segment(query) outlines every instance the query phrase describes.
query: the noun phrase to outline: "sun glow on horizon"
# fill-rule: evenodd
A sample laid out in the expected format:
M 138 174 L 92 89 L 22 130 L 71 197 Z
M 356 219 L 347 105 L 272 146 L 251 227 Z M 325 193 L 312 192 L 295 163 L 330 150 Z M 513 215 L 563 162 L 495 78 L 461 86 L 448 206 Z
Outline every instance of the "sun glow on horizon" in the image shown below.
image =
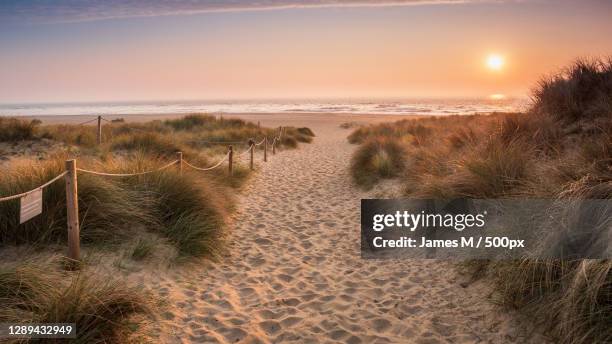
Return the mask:
M 505 63 L 504 57 L 498 54 L 491 54 L 487 57 L 486 62 L 486 64 L 489 69 L 497 71 L 502 69 L 504 67 Z

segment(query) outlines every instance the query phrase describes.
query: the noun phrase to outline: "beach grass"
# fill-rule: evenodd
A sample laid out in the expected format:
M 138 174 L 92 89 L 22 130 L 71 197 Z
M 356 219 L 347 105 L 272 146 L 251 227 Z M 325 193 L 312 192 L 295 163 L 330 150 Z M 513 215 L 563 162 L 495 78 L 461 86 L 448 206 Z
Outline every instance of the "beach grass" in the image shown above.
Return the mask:
M 232 189 L 239 188 L 248 178 L 250 171 L 244 163 L 235 163 L 232 178 L 227 177 L 227 167 L 203 173 L 187 169 L 181 174 L 175 166 L 162 171 L 142 176 L 116 178 L 79 173 L 78 179 L 81 238 L 84 245 L 104 246 L 123 242 L 133 235 L 132 230 L 146 230 L 168 238 L 178 249 L 182 256 L 209 256 L 218 251 L 226 216 L 233 208 Z M 158 169 L 176 158 L 176 151 L 182 151 L 184 159 L 197 166 L 207 167 L 219 160 L 219 154 L 225 154 L 227 147 L 209 143 L 222 141 L 237 142 L 236 149 L 246 149 L 248 140 L 264 136 L 275 137 L 279 133 L 278 129 L 265 128 L 242 120 L 203 115 L 189 115 L 179 119 L 141 123 L 117 122 L 102 128 L 112 138 L 99 147 L 95 147 L 96 137 L 92 127 L 73 125 L 39 126 L 38 122 L 3 118 L 0 124 L 9 129 L 5 134 L 14 141 L 47 137 L 81 149 L 77 164 L 79 168 L 110 173 L 131 173 Z M 42 214 L 23 224 L 19 224 L 19 200 L 0 203 L 0 245 L 42 245 L 63 243 L 66 239 L 65 185 L 62 179 L 45 188 Z M 60 152 L 42 161 L 14 161 L 3 167 L 0 176 L 0 195 L 13 195 L 33 189 L 63 172 L 65 162 L 74 152 Z M 310 142 L 314 134 L 310 129 L 286 127 L 279 147 L 296 147 L 298 142 Z
M 124 177 L 114 177 L 78 172 L 79 217 L 81 246 L 85 261 L 75 271 L 68 271 L 56 260 L 50 261 L 28 253 L 17 262 L 0 259 L 0 321 L 57 322 L 76 322 L 79 333 L 77 343 L 124 342 L 154 309 L 147 294 L 104 272 L 92 272 L 97 264 L 115 266 L 125 273 L 123 259 L 129 259 L 129 265 L 140 264 L 136 270 L 145 269 L 146 264 L 172 264 L 201 257 L 213 259 L 222 253 L 228 225 L 227 217 L 235 208 L 235 194 L 252 173 L 244 161 L 234 161 L 233 174 L 229 177 L 226 163 L 218 169 L 204 172 L 184 167 L 181 172 L 176 164 L 154 173 Z M 26 157 L 11 160 L 0 167 L 0 197 L 18 194 L 34 189 L 64 172 L 66 159 L 77 158 L 77 168 L 108 173 L 125 174 L 156 170 L 176 159 L 178 150 L 183 153 L 183 159 L 196 166 L 208 167 L 220 160 L 231 144 L 237 152 L 246 150 L 250 139 L 259 140 L 266 135 L 271 140 L 279 134 L 279 129 L 262 127 L 245 121 L 204 115 L 190 115 L 180 119 L 142 123 L 113 122 L 102 127 L 103 144 L 98 145 L 95 129 L 92 125 L 41 125 L 36 121 L 0 118 L 0 140 L 18 144 L 34 140 L 63 143 L 60 149 L 40 159 Z M 66 188 L 64 177 L 43 189 L 43 212 L 25 223 L 19 224 L 19 199 L 0 203 L 0 249 L 21 248 L 49 254 L 64 253 L 67 239 Z M 311 142 L 314 135 L 309 129 L 287 127 L 276 149 L 293 148 L 300 142 Z M 87 256 L 119 252 L 117 263 L 90 262 Z
M 59 269 L 57 260 L 43 262 L 39 261 L 22 261 L 18 263 L 0 263 L 0 322 L 33 323 L 76 323 L 77 338 L 71 341 L 77 343 L 95 343 L 124 342 L 134 331 L 129 322 L 135 317 L 147 318 L 152 312 L 154 308 L 151 296 L 142 290 L 130 287 L 120 280 L 87 271 L 67 272 Z M 42 342 L 42 340 L 30 340 L 29 342 Z
M 533 104 L 526 113 L 461 116 L 409 120 L 359 127 L 349 137 L 349 142 L 359 144 L 350 169 L 356 184 L 370 188 L 383 178 L 397 177 L 405 197 L 426 198 L 534 198 L 583 200 L 612 198 L 612 60 L 580 60 L 554 75 L 542 79 L 533 91 Z M 556 341 L 563 343 L 609 342 L 612 337 L 612 263 L 608 260 L 584 259 L 572 261 L 526 259 L 496 263 L 481 261 L 479 271 L 487 271 L 494 281 L 501 305 L 523 310 L 532 320 L 548 328 Z M 391 140 L 402 154 L 394 159 L 382 143 Z M 610 226 L 602 229 L 596 242 L 609 242 Z M 559 242 L 546 242 L 542 246 L 555 246 Z M 542 237 L 545 241 L 547 229 L 544 225 Z M 610 214 L 602 213 L 593 216 L 604 217 Z
M 12 118 L 0 117 L 0 142 L 9 142 L 23 140 L 28 140 L 36 138 L 37 132 L 37 128 L 41 121 L 33 120 L 21 120 L 16 118 Z

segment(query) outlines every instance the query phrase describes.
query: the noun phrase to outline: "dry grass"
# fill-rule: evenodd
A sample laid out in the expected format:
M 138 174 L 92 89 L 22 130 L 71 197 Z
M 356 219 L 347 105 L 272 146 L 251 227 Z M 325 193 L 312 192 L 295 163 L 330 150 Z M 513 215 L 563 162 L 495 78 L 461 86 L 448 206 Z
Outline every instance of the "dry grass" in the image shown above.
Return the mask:
M 34 120 L 29 121 L 16 118 L 8 118 L 0 117 L 0 142 L 7 141 L 31 140 L 36 138 L 37 127 L 40 123 L 40 121 Z
M 115 178 L 78 173 L 79 211 L 83 252 L 121 252 L 133 262 L 155 259 L 204 257 L 213 258 L 223 249 L 227 215 L 234 207 L 231 189 L 240 187 L 249 175 L 250 169 L 235 163 L 233 176 L 229 179 L 225 168 L 203 173 L 185 168 L 182 176 L 174 166 L 161 172 L 142 176 Z M 176 152 L 181 151 L 185 159 L 198 166 L 209 166 L 225 153 L 230 142 L 237 151 L 246 149 L 248 140 L 277 136 L 278 129 L 261 128 L 246 121 L 191 114 L 182 119 L 136 124 L 114 122 L 103 126 L 103 145 L 97 146 L 94 126 L 69 125 L 40 126 L 37 122 L 0 118 L 0 141 L 35 140 L 42 137 L 66 143 L 72 149 L 42 161 L 13 161 L 0 171 L 0 195 L 12 195 L 27 191 L 44 183 L 64 171 L 64 161 L 76 151 L 78 155 L 78 167 L 113 173 L 129 173 L 155 169 L 175 159 Z M 125 342 L 135 324 L 142 322 L 143 318 L 133 316 L 150 312 L 150 302 L 142 292 L 101 274 L 76 274 L 59 270 L 59 264 L 50 265 L 45 262 L 35 261 L 19 264 L 0 263 L 0 321 L 37 322 L 77 322 L 78 343 Z M 37 250 L 65 248 L 66 230 L 65 185 L 63 179 L 45 188 L 43 195 L 43 213 L 19 225 L 19 200 L 0 203 L 0 246 L 34 246 Z M 313 134 L 308 128 L 287 128 L 279 147 L 293 148 L 300 142 L 311 142 Z M 159 257 L 161 252 L 173 257 Z M 168 245 L 175 248 L 168 251 Z
M 406 148 L 397 140 L 377 137 L 368 139 L 360 145 L 352 160 L 352 171 L 360 170 L 354 174 L 356 183 L 367 188 L 372 186 L 381 179 L 386 178 L 392 178 L 397 176 L 405 169 L 405 162 Z
M 166 237 L 177 246 L 179 253 L 184 256 L 210 256 L 218 249 L 227 209 L 232 209 L 227 187 L 193 173 L 179 174 L 176 168 L 170 168 L 164 171 L 143 176 L 116 178 L 79 174 L 79 210 L 82 244 L 87 245 L 111 245 L 123 242 L 132 236 L 136 228 L 143 228 Z M 45 245 L 51 243 L 59 244 L 65 242 L 66 229 L 65 187 L 62 179 L 45 189 L 42 214 L 23 224 L 19 224 L 19 200 L 0 203 L 0 212 L 4 215 L 0 219 L 0 244 L 24 244 Z M 64 156 L 34 165 L 12 166 L 10 170 L 0 176 L 0 193 L 5 194 L 16 194 L 30 189 L 43 183 L 63 171 Z M 129 159 L 122 158 L 110 159 L 104 162 L 80 160 L 81 167 L 114 173 L 126 173 L 154 169 L 168 162 L 143 154 Z
M 42 136 L 87 150 L 107 152 L 143 150 L 155 156 L 167 156 L 178 150 L 185 152 L 196 150 L 200 151 L 215 150 L 219 147 L 226 149 L 228 145 L 240 141 L 238 145 L 246 147 L 248 140 L 252 138 L 258 140 L 266 136 L 271 139 L 278 134 L 278 129 L 259 127 L 255 124 L 238 119 L 227 119 L 220 117 L 198 114 L 193 114 L 177 119 L 162 121 L 153 121 L 145 123 L 127 123 L 120 121 L 104 122 L 102 129 L 103 144 L 97 147 L 95 127 L 91 125 L 49 125 L 40 127 L 36 132 L 32 132 L 33 138 Z M 307 128 L 296 128 L 286 127 L 285 134 L 290 148 L 296 147 L 295 142 L 309 142 L 314 134 Z M 5 119 L 11 123 L 16 119 Z M 22 125 L 28 124 L 24 121 Z
M 228 177 L 227 167 L 205 172 L 195 171 L 185 167 L 181 175 L 175 166 L 147 175 L 117 178 L 78 173 L 80 236 L 84 257 L 97 252 L 121 252 L 118 259 L 128 258 L 132 264 L 172 263 L 175 258 L 182 260 L 197 257 L 214 258 L 221 252 L 226 234 L 227 216 L 234 208 L 233 189 L 240 187 L 251 173 L 248 167 L 236 162 L 232 177 Z M 251 123 L 202 115 L 192 115 L 176 120 L 132 124 L 116 121 L 103 126 L 103 145 L 97 146 L 94 126 L 63 125 L 41 126 L 36 122 L 0 118 L 0 140 L 18 141 L 45 138 L 66 143 L 69 150 L 53 155 L 43 161 L 14 160 L 0 168 L 0 196 L 22 193 L 43 184 L 64 171 L 64 161 L 76 154 L 79 168 L 112 173 L 131 173 L 156 169 L 175 159 L 176 151 L 182 151 L 184 159 L 195 165 L 205 167 L 211 165 L 224 155 L 230 142 L 236 151 L 246 150 L 249 139 L 273 138 L 279 133 L 277 129 L 261 128 Z M 58 270 L 59 264 L 50 265 L 46 262 L 33 261 L 20 264 L 0 264 L 0 321 L 39 322 L 77 322 L 79 343 L 124 342 L 134 324 L 139 324 L 142 319 L 130 320 L 134 314 L 149 313 L 150 307 L 146 295 L 102 274 L 76 274 Z M 0 203 L 0 246 L 22 246 L 45 252 L 65 251 L 66 241 L 66 200 L 65 181 L 61 179 L 43 190 L 43 213 L 19 225 L 19 199 Z M 278 148 L 293 148 L 300 142 L 310 142 L 314 134 L 307 128 L 286 128 L 283 139 Z M 82 268 L 89 269 L 86 263 Z
M 123 189 L 113 180 L 82 174 L 79 178 L 79 193 L 81 229 L 81 240 L 85 243 L 112 244 L 120 241 L 129 236 L 129 229 L 138 226 L 142 226 L 152 223 L 155 219 L 140 209 L 144 202 L 140 195 Z M 0 244 L 7 245 L 63 243 L 66 238 L 66 229 L 65 185 L 63 179 L 45 188 L 43 195 L 43 213 L 24 224 L 19 224 L 19 200 L 0 203 Z M 38 163 L 25 162 L 13 164 L 10 168 L 6 168 L 0 175 L 0 194 L 5 195 L 16 194 L 27 191 L 44 183 L 64 171 L 65 156 L 59 156 L 51 160 Z
M 226 168 L 205 173 L 187 170 L 181 177 L 174 168 L 153 175 L 115 179 L 79 173 L 81 236 L 84 244 L 109 245 L 124 241 L 134 228 L 146 228 L 170 239 L 183 256 L 209 255 L 218 250 L 226 213 L 232 206 L 229 188 L 240 187 L 250 172 L 245 166 L 235 165 L 233 177 L 228 179 Z M 78 160 L 79 167 L 113 173 L 130 173 L 157 168 L 174 159 L 176 151 L 182 151 L 185 159 L 198 166 L 210 166 L 227 149 L 225 145 L 210 144 L 210 141 L 242 141 L 244 145 L 233 145 L 238 149 L 245 149 L 247 140 L 264 136 L 273 137 L 278 133 L 276 129 L 260 128 L 254 124 L 235 119 L 225 119 L 202 115 L 190 115 L 180 119 L 134 124 L 120 122 L 104 126 L 104 136 L 113 138 L 94 150 L 96 140 L 93 127 L 69 125 L 44 126 L 33 131 L 38 123 L 2 118 L 2 126 L 13 128 L 9 135 L 13 138 L 37 135 L 54 138 L 83 149 Z M 23 224 L 18 224 L 19 200 L 0 203 L 0 244 L 20 245 L 25 244 L 45 245 L 65 242 L 66 213 L 64 184 L 62 179 L 44 190 L 43 214 Z M 10 163 L 0 174 L 0 195 L 11 195 L 30 190 L 63 172 L 66 152 L 46 161 L 34 163 L 30 161 Z M 283 140 L 285 146 L 294 147 L 298 142 L 310 142 L 314 134 L 307 128 L 286 128 Z M 17 135 L 20 130 L 14 128 L 25 128 L 27 134 Z
M 122 242 L 129 238 L 134 228 L 144 228 L 168 238 L 175 245 L 182 256 L 209 256 L 218 251 L 227 212 L 233 208 L 230 188 L 237 188 L 247 179 L 250 172 L 245 166 L 236 163 L 232 178 L 227 178 L 227 170 L 223 168 L 204 173 L 185 168 L 185 172 L 181 177 L 175 168 L 145 176 L 121 178 L 103 177 L 79 173 L 79 203 L 81 235 L 83 244 L 110 245 Z M 261 128 L 254 124 L 237 119 L 226 119 L 203 115 L 190 115 L 180 119 L 133 124 L 118 122 L 103 126 L 103 137 L 111 138 L 97 148 L 93 126 L 61 125 L 37 127 L 39 123 L 0 118 L 5 137 L 17 140 L 45 136 L 80 148 L 79 167 L 111 173 L 129 173 L 155 169 L 175 159 L 176 151 L 182 151 L 185 159 L 198 166 L 209 166 L 227 151 L 227 144 L 219 145 L 210 141 L 234 142 L 238 141 L 244 144 L 233 144 L 236 150 L 246 149 L 248 139 L 259 139 L 264 136 L 273 137 L 279 133 L 277 129 Z M 41 246 L 66 242 L 65 182 L 61 180 L 44 189 L 43 213 L 24 224 L 19 224 L 19 200 L 0 203 L 0 244 L 11 245 L 33 244 Z M 4 167 L 0 176 L 0 195 L 11 195 L 24 192 L 42 184 L 63 172 L 68 153 L 61 153 L 43 162 L 15 161 Z M 281 147 L 296 147 L 298 142 L 310 142 L 314 134 L 310 129 L 288 127 L 284 131 Z
M 89 271 L 82 271 L 78 273 L 62 272 L 57 261 L 49 262 L 26 262 L 17 263 L 0 263 L 0 322 L 39 323 L 76 323 L 77 338 L 71 342 L 80 343 L 95 343 L 124 342 L 134 332 L 129 321 L 136 316 L 145 316 L 151 313 L 152 303 L 149 296 L 141 290 L 130 287 L 121 281 L 101 276 Z M 36 339 L 28 342 L 38 342 Z
M 533 92 L 534 105 L 526 114 L 495 114 L 488 116 L 476 116 L 432 118 L 361 127 L 349 135 L 349 141 L 361 144 L 354 157 L 352 171 L 355 182 L 364 185 L 389 175 L 388 168 L 372 169 L 372 162 L 379 158 L 381 150 L 372 143 L 393 140 L 394 144 L 402 147 L 403 153 L 395 160 L 404 161 L 402 169 L 392 174 L 404 181 L 404 194 L 409 197 L 442 198 L 466 197 L 477 198 L 543 198 L 563 200 L 612 199 L 612 61 L 578 61 L 558 74 L 542 79 Z M 550 260 L 525 259 L 498 263 L 480 262 L 478 271 L 486 270 L 493 276 L 503 305 L 521 309 L 549 327 L 556 340 L 563 343 L 611 342 L 612 335 L 612 262 L 605 260 L 554 261 Z M 593 242 L 609 248 L 610 228 L 609 223 L 610 209 L 601 209 L 599 213 L 589 214 L 589 218 L 601 224 L 599 235 Z M 554 229 L 542 223 L 542 250 L 562 244 L 549 238 Z

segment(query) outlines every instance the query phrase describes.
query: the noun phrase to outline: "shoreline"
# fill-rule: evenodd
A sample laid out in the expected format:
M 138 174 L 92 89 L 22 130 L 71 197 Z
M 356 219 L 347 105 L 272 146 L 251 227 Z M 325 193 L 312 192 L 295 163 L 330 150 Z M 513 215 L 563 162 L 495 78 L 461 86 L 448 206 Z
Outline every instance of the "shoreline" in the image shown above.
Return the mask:
M 239 118 L 247 121 L 260 122 L 264 125 L 295 125 L 306 126 L 313 123 L 334 123 L 338 125 L 347 122 L 355 122 L 359 124 L 372 124 L 386 122 L 393 122 L 399 120 L 406 119 L 427 118 L 434 115 L 388 115 L 366 114 L 311 113 L 225 113 L 221 114 L 215 113 L 211 113 L 206 115 L 222 116 L 228 118 Z M 146 122 L 160 120 L 175 119 L 196 113 L 173 113 L 157 114 L 153 113 L 151 114 L 124 114 L 104 115 L 105 118 L 111 119 L 123 118 L 125 122 L 130 123 Z M 95 118 L 96 115 L 45 115 L 41 116 L 21 116 L 17 118 L 31 120 L 36 119 L 42 121 L 42 125 L 73 124 L 81 123 L 86 120 Z M 86 125 L 95 125 L 95 121 L 91 123 Z

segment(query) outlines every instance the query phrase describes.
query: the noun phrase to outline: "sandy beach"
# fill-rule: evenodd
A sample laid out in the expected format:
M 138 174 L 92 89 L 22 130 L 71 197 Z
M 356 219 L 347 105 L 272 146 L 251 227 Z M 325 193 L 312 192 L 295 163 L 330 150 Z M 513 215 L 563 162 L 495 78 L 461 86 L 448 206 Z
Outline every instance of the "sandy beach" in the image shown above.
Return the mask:
M 460 274 L 452 263 L 432 260 L 363 260 L 359 252 L 360 199 L 386 196 L 380 193 L 366 193 L 353 186 L 348 169 L 351 155 L 355 148 L 345 138 L 352 131 L 340 128 L 343 122 L 372 123 L 399 119 L 399 116 L 258 114 L 254 115 L 231 115 L 272 127 L 280 125 L 307 126 L 314 130 L 316 137 L 313 143 L 294 150 L 285 150 L 271 157 L 267 163 L 259 162 L 258 171 L 239 196 L 238 209 L 232 217 L 225 254 L 215 262 L 207 261 L 149 273 L 133 278 L 164 300 L 166 309 L 150 334 L 154 339 L 167 343 L 270 343 L 289 342 L 312 343 L 333 342 L 356 343 L 524 343 L 533 340 L 514 317 L 490 303 L 491 289 L 481 281 L 466 286 L 467 277 Z M 71 116 L 67 118 L 42 118 L 45 123 L 79 122 L 89 117 Z M 119 116 L 129 121 L 169 117 Z M 263 154 L 258 150 L 257 159 L 261 160 Z

